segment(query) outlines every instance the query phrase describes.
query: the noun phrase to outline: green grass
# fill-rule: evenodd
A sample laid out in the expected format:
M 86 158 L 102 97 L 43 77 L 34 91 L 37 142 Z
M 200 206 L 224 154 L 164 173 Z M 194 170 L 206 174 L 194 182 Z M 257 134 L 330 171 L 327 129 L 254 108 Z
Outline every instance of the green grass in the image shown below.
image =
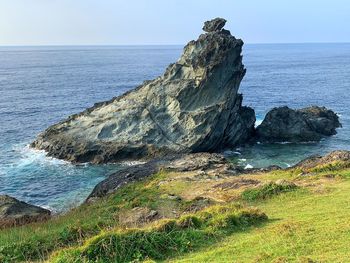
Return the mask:
M 268 183 L 258 187 L 245 190 L 242 194 L 242 199 L 248 201 L 263 200 L 279 194 L 289 192 L 297 189 L 297 186 L 294 184 L 277 184 L 273 182 L 269 182 L 271 183 Z
M 331 262 L 349 262 L 350 254 L 349 248 L 350 240 L 350 201 L 349 197 L 350 189 L 350 180 L 336 180 L 327 186 L 327 191 L 316 192 L 298 190 L 275 196 L 259 202 L 253 202 L 270 217 L 269 223 L 262 226 L 250 229 L 250 231 L 240 232 L 225 239 L 211 246 L 175 259 L 173 262 Z M 350 171 L 339 171 L 345 176 L 350 177 Z
M 348 162 L 339 161 L 336 161 L 322 165 L 317 166 L 313 168 L 306 170 L 307 172 L 314 173 L 320 173 L 337 171 L 346 169 L 350 168 L 350 163 Z
M 128 230 L 120 221 L 120 217 L 130 212 L 136 207 L 152 209 L 171 215 L 174 209 L 179 214 L 198 206 L 204 196 L 191 200 L 168 198 L 170 194 L 180 195 L 185 191 L 197 191 L 197 183 L 169 180 L 170 184 L 164 184 L 170 175 L 165 172 L 159 173 L 143 181 L 126 185 L 110 196 L 91 204 L 86 204 L 47 222 L 0 230 L 0 263 L 14 262 L 43 261 L 50 258 L 50 262 L 136 262 L 144 260 L 187 262 L 309 262 L 348 262 L 350 255 L 348 248 L 350 241 L 350 179 L 350 170 L 347 165 L 334 163 L 327 166 L 319 166 L 305 175 L 298 169 L 254 175 L 243 175 L 251 178 L 270 182 L 261 186 L 249 188 L 238 194 L 241 205 L 226 203 L 219 206 L 211 203 L 209 208 L 190 214 L 183 214 L 180 218 L 156 221 L 150 225 L 140 225 Z M 271 182 L 279 179 L 294 181 L 299 187 L 290 184 L 278 184 Z M 225 191 L 214 188 L 210 191 Z M 256 206 L 258 210 L 246 208 Z M 265 214 L 270 218 L 267 222 Z
M 84 204 L 78 208 L 73 210 L 66 214 L 43 223 L 32 224 L 19 227 L 0 230 L 0 262 L 15 262 L 37 260 L 45 260 L 51 252 L 61 248 L 79 244 L 87 238 L 98 234 L 103 230 L 118 226 L 118 213 L 136 206 L 157 207 L 159 200 L 159 193 L 155 185 L 165 174 L 159 173 L 150 180 L 131 184 L 124 187 L 115 194 L 109 197 L 88 205 Z
M 228 206 L 215 206 L 195 214 L 185 215 L 176 220 L 172 220 L 162 221 L 156 225 L 148 229 L 140 229 L 116 230 L 101 234 L 89 240 L 82 246 L 61 251 L 56 253 L 50 261 L 58 263 L 79 262 L 133 262 L 147 259 L 158 260 L 164 260 L 172 256 L 181 254 L 192 250 L 214 240 L 216 241 L 230 233 L 267 220 L 267 216 L 263 213 L 255 209 L 246 209 L 239 206 L 230 205 Z

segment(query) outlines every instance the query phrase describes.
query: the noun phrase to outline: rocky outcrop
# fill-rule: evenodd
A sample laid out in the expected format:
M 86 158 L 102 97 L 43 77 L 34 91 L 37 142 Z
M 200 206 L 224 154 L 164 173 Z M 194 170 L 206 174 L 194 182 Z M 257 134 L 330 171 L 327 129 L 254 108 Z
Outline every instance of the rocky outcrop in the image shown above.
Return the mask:
M 142 164 L 126 167 L 117 172 L 112 174 L 97 185 L 87 199 L 87 201 L 93 201 L 97 198 L 102 197 L 114 192 L 118 189 L 126 184 L 143 179 L 156 173 L 163 170 L 177 172 L 200 171 L 214 171 L 223 175 L 226 174 L 235 175 L 242 172 L 243 168 L 235 167 L 227 160 L 222 155 L 213 153 L 195 153 L 178 156 L 168 156 L 167 159 L 155 160 Z
M 123 95 L 106 102 L 99 103 L 81 113 L 72 116 L 58 124 L 51 126 L 32 143 L 32 147 L 46 150 L 50 156 L 75 162 L 106 163 L 129 159 L 138 159 L 144 157 L 162 156 L 173 153 L 185 153 L 206 151 L 211 152 L 227 147 L 233 147 L 246 141 L 252 134 L 254 130 L 255 116 L 253 109 L 246 107 L 242 107 L 242 95 L 238 94 L 238 89 L 245 72 L 241 54 L 243 41 L 234 37 L 226 30 L 222 29 L 225 23 L 225 19 L 215 19 L 205 23 L 204 29 L 208 32 L 202 35 L 195 41 L 189 42 L 185 47 L 182 55 L 178 61 L 168 67 L 163 75 Z
M 261 125 L 257 127 L 256 134 L 257 140 L 261 142 L 299 142 L 318 141 L 324 137 L 336 134 L 336 128 L 341 127 L 338 116 L 331 110 L 329 110 L 324 107 L 320 107 L 314 106 L 297 110 L 291 109 L 285 106 L 272 109 L 266 116 Z
M 0 195 L 0 228 L 12 226 L 16 226 L 25 224 L 33 222 L 41 221 L 45 220 L 49 218 L 51 213 L 50 211 L 43 208 L 25 203 L 7 195 Z
M 132 182 L 141 180 L 162 171 L 184 174 L 187 173 L 193 173 L 197 175 L 199 181 L 205 180 L 209 178 L 222 178 L 235 176 L 243 174 L 265 173 L 269 171 L 281 169 L 280 167 L 272 166 L 265 168 L 259 168 L 245 169 L 242 167 L 234 165 L 227 159 L 223 155 L 215 153 L 196 153 L 180 155 L 169 156 L 165 159 L 155 159 L 146 163 L 126 167 L 117 172 L 110 175 L 104 180 L 95 186 L 92 192 L 87 199 L 87 202 L 92 202 L 99 198 L 114 192 L 125 185 Z
M 291 169 L 298 168 L 305 172 L 312 170 L 315 168 L 319 167 L 320 168 L 324 168 L 328 165 L 336 165 L 334 168 L 340 169 L 345 168 L 350 168 L 350 151 L 342 150 L 339 150 L 331 152 L 330 153 L 324 156 L 319 155 L 315 155 L 307 158 L 296 164 L 295 166 L 291 167 Z

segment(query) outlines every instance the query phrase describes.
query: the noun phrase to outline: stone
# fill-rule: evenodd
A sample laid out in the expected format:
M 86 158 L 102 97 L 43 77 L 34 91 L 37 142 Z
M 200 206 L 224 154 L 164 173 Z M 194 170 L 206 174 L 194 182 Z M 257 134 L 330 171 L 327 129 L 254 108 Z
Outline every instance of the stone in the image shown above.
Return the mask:
M 197 153 L 195 154 L 191 154 L 182 156 L 182 157 L 169 162 L 169 164 L 163 166 L 165 169 L 170 170 L 175 170 L 181 172 L 192 171 L 202 169 L 208 169 L 214 166 L 222 165 L 226 165 L 227 164 L 227 160 L 221 154 L 209 153 Z
M 318 166 L 323 167 L 326 165 L 334 164 L 336 162 L 341 162 L 343 167 L 350 167 L 350 151 L 342 150 L 336 150 L 338 151 L 333 151 L 323 156 L 319 155 L 314 155 L 307 158 L 301 161 L 292 167 L 290 169 L 299 168 L 303 171 L 307 171 Z
M 30 146 L 47 151 L 49 156 L 67 160 L 76 163 L 105 163 L 129 160 L 151 159 L 179 153 L 212 152 L 245 143 L 254 133 L 255 114 L 253 109 L 242 106 L 242 95 L 238 93 L 240 83 L 246 71 L 242 62 L 241 54 L 243 41 L 234 37 L 227 31 L 223 33 L 220 31 L 224 24 L 225 19 L 215 19 L 206 23 L 205 28 L 211 32 L 203 34 L 195 41 L 190 41 L 185 47 L 179 60 L 169 66 L 163 75 L 109 101 L 98 103 L 86 110 L 50 127 L 39 136 Z
M 146 163 L 126 167 L 117 172 L 111 174 L 104 180 L 97 184 L 86 200 L 88 202 L 93 202 L 98 199 L 116 191 L 116 190 L 125 185 L 132 182 L 141 180 L 159 172 L 164 170 L 176 172 L 201 171 L 216 171 L 221 173 L 219 174 L 229 174 L 230 176 L 234 173 L 236 168 L 220 154 L 199 153 L 169 156 L 165 159 L 155 159 Z M 236 171 L 241 171 L 238 167 Z
M 285 106 L 283 107 L 274 108 L 268 112 L 262 123 L 256 128 L 256 137 L 259 142 L 299 142 L 320 141 L 323 137 L 336 134 L 336 128 L 341 127 L 338 116 L 333 111 L 323 107 L 314 106 L 306 108 L 295 110 Z
M 220 31 L 225 25 L 227 21 L 225 19 L 221 18 L 216 18 L 209 21 L 206 21 L 204 24 L 203 30 L 206 32 L 213 32 Z
M 51 212 L 49 210 L 36 206 L 25 203 L 7 195 L 0 195 L 0 228 L 13 226 L 17 226 L 35 222 L 47 220 L 50 216 Z

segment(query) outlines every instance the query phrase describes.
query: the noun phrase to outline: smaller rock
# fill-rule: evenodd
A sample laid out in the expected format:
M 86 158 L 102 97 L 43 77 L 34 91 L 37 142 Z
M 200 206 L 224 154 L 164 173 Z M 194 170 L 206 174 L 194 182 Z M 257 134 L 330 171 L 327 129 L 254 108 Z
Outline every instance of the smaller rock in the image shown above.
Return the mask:
M 166 198 L 170 200 L 180 201 L 183 199 L 181 197 L 174 194 L 168 194 L 164 196 Z
M 145 219 L 148 221 L 149 221 L 153 220 L 157 215 L 158 217 L 158 211 L 154 210 L 152 210 L 146 215 Z
M 283 107 L 273 108 L 266 116 L 261 125 L 257 126 L 256 134 L 257 140 L 261 142 L 297 142 L 320 141 L 323 137 L 336 134 L 336 128 L 341 127 L 338 116 L 333 111 L 323 107 L 314 106 L 297 110 L 291 109 L 286 106 Z
M 0 228 L 22 225 L 34 222 L 47 220 L 50 217 L 51 213 L 49 210 L 36 206 L 25 203 L 7 195 L 0 195 Z
M 157 219 L 159 219 L 160 216 L 157 210 L 150 210 L 149 208 L 145 207 L 135 207 L 130 211 L 126 211 L 117 214 L 119 223 L 123 226 L 128 227 L 133 227 L 142 225 Z
M 209 21 L 206 21 L 204 24 L 203 30 L 206 32 L 212 32 L 219 31 L 225 26 L 226 22 L 226 20 L 222 18 L 216 18 Z
M 208 153 L 202 152 L 204 153 L 197 153 L 184 155 L 170 162 L 166 165 L 163 166 L 163 168 L 183 172 L 188 171 L 192 171 L 201 169 L 204 170 L 216 167 L 227 164 L 227 161 L 223 155 L 219 154 L 212 153 Z

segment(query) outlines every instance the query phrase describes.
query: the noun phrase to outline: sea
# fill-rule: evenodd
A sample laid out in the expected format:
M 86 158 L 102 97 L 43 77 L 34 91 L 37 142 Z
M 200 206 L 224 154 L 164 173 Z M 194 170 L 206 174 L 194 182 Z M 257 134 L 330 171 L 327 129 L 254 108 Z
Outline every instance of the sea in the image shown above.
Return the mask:
M 162 74 L 167 65 L 177 60 L 182 51 L 182 46 L 32 46 L 24 47 L 0 47 L 0 194 L 7 194 L 24 201 L 50 209 L 56 213 L 62 213 L 84 201 L 95 185 L 112 173 L 131 163 L 103 165 L 75 165 L 46 156 L 45 152 L 34 150 L 27 146 L 38 134 L 49 126 L 98 102 L 110 99 Z M 299 108 L 312 105 L 326 106 L 334 110 L 339 116 L 343 127 L 339 129 L 337 135 L 324 139 L 320 142 L 265 144 L 228 149 L 225 153 L 231 160 L 244 167 L 264 167 L 275 164 L 284 167 L 291 166 L 309 155 L 322 154 L 338 149 L 350 149 L 350 43 L 316 44 L 245 44 L 243 51 L 243 61 L 248 71 L 239 88 L 244 97 L 243 104 L 255 108 L 257 116 L 257 125 L 261 122 L 268 110 L 274 107 L 287 105 L 293 108 Z

